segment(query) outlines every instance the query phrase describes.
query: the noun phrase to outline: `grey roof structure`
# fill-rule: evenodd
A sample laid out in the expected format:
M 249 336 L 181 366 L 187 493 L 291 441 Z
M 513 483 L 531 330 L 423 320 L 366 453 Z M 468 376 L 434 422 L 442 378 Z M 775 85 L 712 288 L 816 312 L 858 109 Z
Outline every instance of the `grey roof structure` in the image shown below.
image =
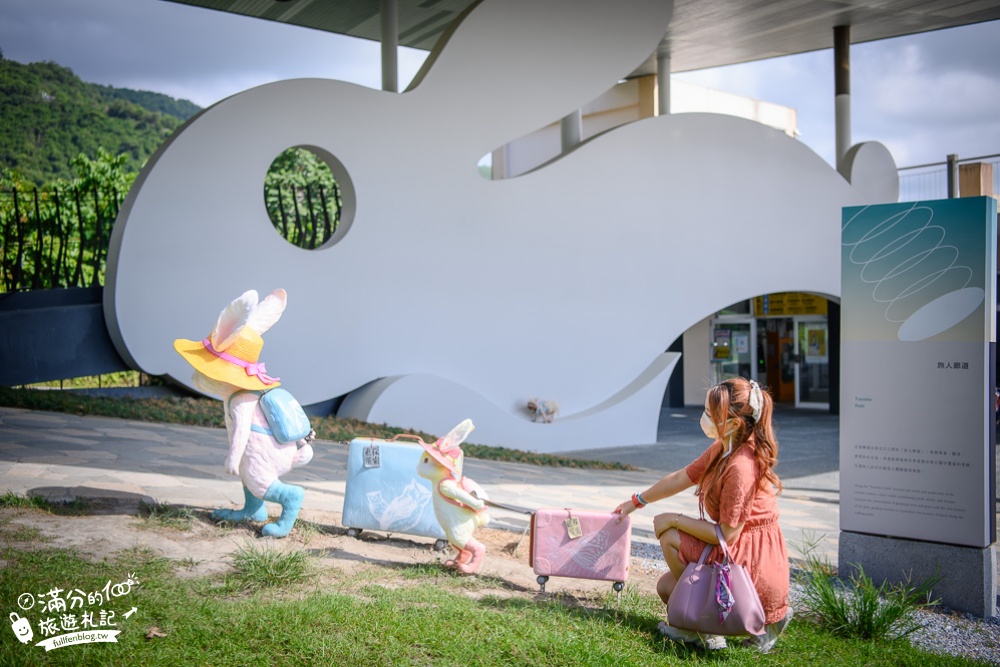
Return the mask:
M 831 48 L 834 26 L 850 25 L 853 44 L 1000 19 L 1000 0 L 674 0 L 674 14 L 666 35 L 674 73 Z M 380 42 L 380 0 L 166 0 L 174 2 L 320 30 Z M 397 0 L 399 45 L 430 51 L 451 22 L 478 0 Z M 643 74 L 656 71 L 653 56 L 634 73 Z

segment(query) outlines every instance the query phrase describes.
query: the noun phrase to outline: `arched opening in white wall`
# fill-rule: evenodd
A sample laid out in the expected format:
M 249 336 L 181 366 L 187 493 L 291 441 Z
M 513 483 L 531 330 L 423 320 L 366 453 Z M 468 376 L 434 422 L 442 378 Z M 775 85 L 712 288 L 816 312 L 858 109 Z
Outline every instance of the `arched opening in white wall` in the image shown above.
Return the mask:
M 685 405 L 701 405 L 706 387 L 736 376 L 754 379 L 769 390 L 776 403 L 791 408 L 813 409 L 837 412 L 839 408 L 839 303 L 822 295 L 798 292 L 784 292 L 759 296 L 729 305 L 688 329 L 683 336 L 683 400 Z M 678 406 L 675 392 L 673 397 L 665 396 L 664 406 Z
M 265 207 L 269 218 L 278 234 L 291 244 L 303 249 L 313 250 L 335 243 L 345 235 L 353 219 L 356 207 L 354 188 L 346 169 L 339 160 L 328 151 L 312 146 L 293 146 L 281 152 L 272 162 L 265 177 L 263 190 Z

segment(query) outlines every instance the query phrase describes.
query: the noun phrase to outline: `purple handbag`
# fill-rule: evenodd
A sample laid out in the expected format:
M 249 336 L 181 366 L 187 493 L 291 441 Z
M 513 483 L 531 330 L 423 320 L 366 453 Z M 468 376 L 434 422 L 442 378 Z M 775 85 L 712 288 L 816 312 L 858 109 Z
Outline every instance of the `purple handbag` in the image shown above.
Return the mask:
M 719 543 L 725 558 L 722 563 L 705 563 L 713 545 L 706 545 L 698 561 L 687 565 L 671 594 L 668 605 L 668 622 L 670 626 L 707 634 L 731 636 L 764 634 L 765 615 L 758 595 L 746 568 L 731 561 L 729 551 L 720 528 L 716 525 Z

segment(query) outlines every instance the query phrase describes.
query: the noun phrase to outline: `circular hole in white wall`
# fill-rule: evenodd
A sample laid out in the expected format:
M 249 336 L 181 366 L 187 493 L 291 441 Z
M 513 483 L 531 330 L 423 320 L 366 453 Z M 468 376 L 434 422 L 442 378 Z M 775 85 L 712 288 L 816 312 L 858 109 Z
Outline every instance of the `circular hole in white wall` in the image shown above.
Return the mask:
M 272 161 L 264 181 L 264 202 L 269 218 L 280 236 L 297 247 L 311 250 L 333 244 L 346 234 L 354 217 L 355 207 L 354 188 L 346 169 L 330 152 L 316 146 L 294 146 L 283 151 Z

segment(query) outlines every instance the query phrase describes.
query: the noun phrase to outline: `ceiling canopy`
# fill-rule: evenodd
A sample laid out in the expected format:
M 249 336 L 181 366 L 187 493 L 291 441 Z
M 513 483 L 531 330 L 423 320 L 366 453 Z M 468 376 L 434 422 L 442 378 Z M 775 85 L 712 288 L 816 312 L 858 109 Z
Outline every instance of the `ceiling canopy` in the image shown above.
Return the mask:
M 858 43 L 1000 19 L 1000 0 L 674 0 L 675 10 L 666 37 L 674 73 L 831 48 L 834 26 L 851 25 L 851 41 Z M 380 0 L 168 0 L 174 2 L 336 33 L 380 42 Z M 451 21 L 476 0 L 397 0 L 399 45 L 430 51 Z M 656 71 L 653 56 L 637 73 Z

